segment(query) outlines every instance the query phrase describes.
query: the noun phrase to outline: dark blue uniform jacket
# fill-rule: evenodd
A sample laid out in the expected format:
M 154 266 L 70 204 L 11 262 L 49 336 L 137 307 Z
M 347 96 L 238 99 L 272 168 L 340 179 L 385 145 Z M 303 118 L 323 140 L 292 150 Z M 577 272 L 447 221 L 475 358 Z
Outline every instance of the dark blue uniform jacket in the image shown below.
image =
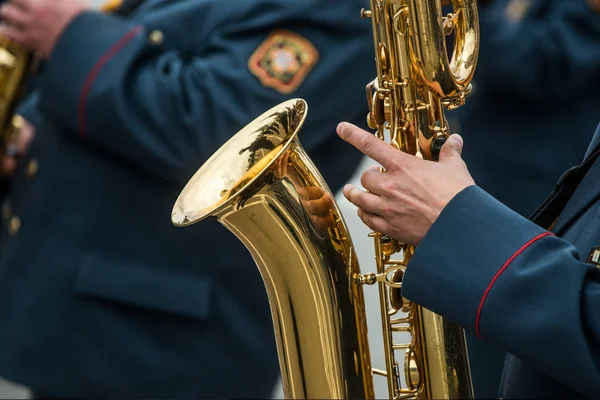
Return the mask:
M 508 208 L 477 186 L 472 186 L 459 193 L 446 207 L 418 247 L 406 273 L 402 293 L 408 298 L 460 324 L 472 333 L 496 344 L 508 353 L 499 394 L 504 399 L 553 399 L 600 398 L 600 269 L 586 262 L 590 249 L 600 245 L 600 162 L 596 162 L 582 181 L 551 231 L 542 228 Z M 600 141 L 600 126 L 589 148 L 595 147 Z
M 207 221 L 182 230 L 171 225 L 171 209 L 186 182 L 211 154 L 242 127 L 274 105 L 295 96 L 307 99 L 310 113 L 299 138 L 335 192 L 347 181 L 362 157 L 336 138 L 335 125 L 345 119 L 361 124 L 367 115 L 364 87 L 375 73 L 370 22 L 361 20 L 358 14 L 367 1 L 292 0 L 148 0 L 129 19 L 93 12 L 81 14 L 66 28 L 37 82 L 38 90 L 20 110 L 37 124 L 37 135 L 14 180 L 12 191 L 3 208 L 4 225 L 0 247 L 0 375 L 31 387 L 34 391 L 61 398 L 267 398 L 271 393 L 279 373 L 270 313 L 263 284 L 251 257 L 239 241 L 216 221 Z M 314 64 L 303 80 L 281 88 L 285 74 L 273 83 L 251 71 L 249 61 L 275 30 L 285 30 L 293 42 L 277 61 L 284 70 L 296 62 Z M 271 68 L 262 52 L 255 63 Z
M 480 187 L 523 216 L 529 216 L 544 199 L 561 175 L 568 167 L 579 163 L 588 145 L 600 115 L 600 14 L 593 12 L 586 0 L 494 0 L 490 6 L 480 8 L 481 47 L 474 83 L 475 90 L 467 99 L 467 105 L 447 114 L 459 123 L 457 129 L 465 139 L 464 157 L 475 180 Z M 498 349 L 469 337 L 469 346 L 476 393 L 485 398 L 496 395 L 505 354 Z

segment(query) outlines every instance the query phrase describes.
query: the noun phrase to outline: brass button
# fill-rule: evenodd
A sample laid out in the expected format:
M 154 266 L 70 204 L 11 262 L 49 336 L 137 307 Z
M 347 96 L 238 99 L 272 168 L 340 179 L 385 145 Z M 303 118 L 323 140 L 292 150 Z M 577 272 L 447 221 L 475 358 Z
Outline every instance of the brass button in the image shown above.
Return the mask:
M 12 214 L 12 210 L 9 202 L 7 201 L 5 201 L 2 207 L 2 216 L 4 221 L 8 221 L 10 218 Z
M 39 163 L 37 159 L 33 158 L 34 159 L 31 159 L 27 165 L 26 169 L 25 174 L 28 179 L 32 179 L 36 176 L 39 169 Z
M 149 39 L 150 43 L 154 45 L 158 45 L 162 44 L 164 39 L 164 35 L 162 31 L 158 30 L 153 30 L 149 35 Z
M 9 226 L 9 234 L 12 236 L 16 236 L 18 233 L 21 227 L 21 221 L 19 217 L 17 216 L 13 216 L 10 221 Z

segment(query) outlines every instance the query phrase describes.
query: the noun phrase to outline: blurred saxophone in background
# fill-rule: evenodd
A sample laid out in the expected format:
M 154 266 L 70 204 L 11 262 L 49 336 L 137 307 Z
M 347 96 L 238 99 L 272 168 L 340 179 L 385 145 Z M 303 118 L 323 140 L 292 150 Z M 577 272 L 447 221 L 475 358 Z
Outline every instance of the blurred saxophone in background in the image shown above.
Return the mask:
M 31 72 L 34 68 L 34 58 L 33 53 L 27 51 L 17 44 L 5 37 L 0 36 L 0 152 L 0 157 L 9 156 L 14 156 L 18 153 L 17 142 L 17 135 L 24 122 L 23 118 L 15 113 L 15 108 L 22 96 L 25 83 L 29 77 Z
M 2 158 L 6 156 L 13 157 L 18 154 L 18 134 L 25 121 L 21 116 L 15 113 L 15 108 L 26 92 L 26 84 L 36 70 L 41 60 L 36 56 L 35 52 L 29 51 L 4 36 L 0 36 L 0 169 L 2 165 Z M 101 11 L 107 13 L 116 13 L 124 9 L 133 9 L 143 1 L 141 0 L 110 0 L 101 7 Z
M 387 379 L 390 399 L 473 398 L 473 393 L 463 330 L 425 309 L 403 299 L 400 290 L 403 273 L 414 249 L 375 232 L 377 269 L 374 273 L 361 274 L 350 235 L 331 191 L 299 142 L 298 136 L 307 114 L 307 103 L 301 99 L 291 99 L 267 111 L 235 135 L 212 156 L 188 182 L 173 208 L 172 221 L 177 227 L 189 225 L 213 216 L 242 241 L 252 255 L 263 278 L 271 307 L 285 394 L 287 398 L 374 398 L 373 375 L 383 375 Z M 443 111 L 464 103 L 476 65 L 479 41 L 477 10 L 475 0 L 453 0 L 453 13 L 443 17 L 440 0 L 371 0 L 371 11 L 361 11 L 364 18 L 372 18 L 378 77 L 366 87 L 370 108 L 368 123 L 383 141 L 389 131 L 391 144 L 399 150 L 433 161 L 450 132 Z M 378 283 L 379 287 L 386 360 L 386 370 L 372 369 L 362 287 Z M 445 36 L 454 32 L 455 46 L 451 59 L 447 56 Z M 408 343 L 394 343 L 393 332 L 406 332 L 412 337 Z M 403 375 L 395 354 L 404 352 Z M 390 258 L 395 254 L 402 255 L 398 261 Z

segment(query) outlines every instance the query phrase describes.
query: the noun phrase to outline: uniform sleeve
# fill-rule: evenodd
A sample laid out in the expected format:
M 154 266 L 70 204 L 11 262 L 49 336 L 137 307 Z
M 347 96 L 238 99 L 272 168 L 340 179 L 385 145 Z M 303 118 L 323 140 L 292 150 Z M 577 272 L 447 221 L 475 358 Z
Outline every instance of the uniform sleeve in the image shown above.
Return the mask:
M 285 99 L 280 93 L 262 86 L 248 70 L 248 61 L 252 53 L 270 31 L 253 28 L 241 33 L 224 33 L 223 15 L 216 16 L 201 14 L 194 8 L 187 13 L 173 3 L 173 12 L 162 12 L 155 19 L 169 19 L 169 24 L 184 24 L 182 28 L 162 32 L 113 16 L 92 12 L 81 14 L 66 28 L 46 65 L 40 81 L 40 107 L 44 115 L 84 140 L 92 142 L 113 153 L 133 161 L 152 174 L 161 178 L 186 181 L 208 157 L 230 137 L 254 118 Z M 235 3 L 212 8 L 223 14 Z M 188 20 L 181 23 L 177 18 Z
M 475 82 L 502 93 L 510 92 L 522 98 L 543 101 L 561 100 L 580 91 L 592 82 L 596 82 L 600 68 L 600 14 L 593 12 L 584 0 L 553 0 L 536 12 L 527 12 L 521 20 L 511 22 L 504 11 L 507 2 L 499 2 L 481 11 L 480 16 L 481 48 Z
M 576 249 L 569 243 L 554 236 L 506 207 L 475 185 L 457 195 L 441 214 L 419 246 L 407 269 L 403 286 L 403 295 L 408 299 L 446 317 L 483 338 L 503 346 L 507 351 L 524 360 L 558 381 L 591 398 L 600 398 L 600 371 L 598 363 L 600 347 L 600 319 L 597 314 L 600 301 L 600 275 L 596 268 L 582 262 Z

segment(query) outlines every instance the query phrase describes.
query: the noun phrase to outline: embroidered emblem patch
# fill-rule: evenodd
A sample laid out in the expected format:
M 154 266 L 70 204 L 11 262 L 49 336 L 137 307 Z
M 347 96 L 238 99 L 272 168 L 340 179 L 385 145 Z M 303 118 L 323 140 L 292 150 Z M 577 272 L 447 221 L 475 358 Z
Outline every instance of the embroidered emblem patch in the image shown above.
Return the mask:
M 248 64 L 249 69 L 261 82 L 264 86 L 272 88 L 283 94 L 289 94 L 295 91 L 305 79 L 319 60 L 319 53 L 310 41 L 299 35 L 288 31 L 279 30 L 270 34 L 267 38 L 255 51 L 250 58 Z

